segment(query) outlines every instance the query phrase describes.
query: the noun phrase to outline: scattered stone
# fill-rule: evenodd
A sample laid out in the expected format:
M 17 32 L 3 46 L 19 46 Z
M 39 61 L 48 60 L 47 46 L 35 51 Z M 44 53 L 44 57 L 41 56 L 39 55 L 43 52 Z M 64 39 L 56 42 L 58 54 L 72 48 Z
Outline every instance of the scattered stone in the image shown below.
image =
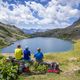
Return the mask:
M 74 72 L 76 72 L 80 73 L 80 67 L 73 69 Z
M 70 62 L 75 61 L 77 61 L 77 58 L 73 57 L 71 58 L 69 58 L 69 60 Z

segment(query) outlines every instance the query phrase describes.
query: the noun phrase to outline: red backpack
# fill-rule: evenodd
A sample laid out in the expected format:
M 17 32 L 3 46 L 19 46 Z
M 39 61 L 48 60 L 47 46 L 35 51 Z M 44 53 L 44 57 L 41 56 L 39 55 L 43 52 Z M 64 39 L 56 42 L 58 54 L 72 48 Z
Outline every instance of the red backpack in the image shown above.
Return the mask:
M 49 66 L 48 70 L 46 71 L 49 73 L 60 73 L 59 64 L 55 63 L 57 62 L 52 62 Z

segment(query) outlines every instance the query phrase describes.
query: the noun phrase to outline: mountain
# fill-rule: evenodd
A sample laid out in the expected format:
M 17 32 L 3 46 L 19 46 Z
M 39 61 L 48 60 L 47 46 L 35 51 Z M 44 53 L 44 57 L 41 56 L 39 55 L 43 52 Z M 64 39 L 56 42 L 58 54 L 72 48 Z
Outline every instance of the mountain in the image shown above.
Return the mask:
M 23 32 L 27 34 L 32 34 L 38 32 L 44 32 L 48 30 L 44 29 L 22 29 Z
M 13 25 L 8 25 L 0 22 L 0 47 L 3 47 L 10 44 L 15 41 L 21 39 L 25 38 L 29 35 L 25 34 L 23 34 L 25 33 L 18 28 Z
M 78 20 L 73 23 L 70 27 L 80 27 L 80 17 Z
M 55 29 L 49 30 L 45 32 L 35 33 L 31 36 L 36 37 L 54 37 L 67 39 L 78 38 L 80 38 L 80 19 L 79 19 L 72 24 L 72 25 L 62 29 L 58 28 L 60 29 Z

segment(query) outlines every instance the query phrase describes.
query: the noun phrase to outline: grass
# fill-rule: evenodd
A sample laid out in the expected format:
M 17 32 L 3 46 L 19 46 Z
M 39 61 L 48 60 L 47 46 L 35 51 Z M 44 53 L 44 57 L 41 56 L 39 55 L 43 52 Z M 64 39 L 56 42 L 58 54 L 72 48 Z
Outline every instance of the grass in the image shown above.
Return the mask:
M 45 54 L 44 57 L 44 61 L 49 61 L 47 62 L 52 61 L 54 61 L 59 62 L 60 66 L 60 69 L 63 71 L 59 74 L 51 73 L 42 74 L 38 75 L 22 75 L 24 74 L 20 75 L 20 76 L 18 80 L 80 80 L 80 44 L 80 40 L 75 40 L 74 46 L 74 50 L 73 50 L 66 52 L 51 54 L 53 53 Z M 73 69 L 78 69 L 79 67 L 79 70 L 76 70 L 76 71 Z

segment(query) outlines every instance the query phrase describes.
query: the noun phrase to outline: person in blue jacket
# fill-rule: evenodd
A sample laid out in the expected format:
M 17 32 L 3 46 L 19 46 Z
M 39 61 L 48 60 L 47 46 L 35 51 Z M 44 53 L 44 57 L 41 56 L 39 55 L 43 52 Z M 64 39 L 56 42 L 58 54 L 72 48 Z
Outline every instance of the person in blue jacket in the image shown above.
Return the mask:
M 38 48 L 37 51 L 38 52 L 34 54 L 34 57 L 38 63 L 42 62 L 43 60 L 43 53 L 42 53 L 40 48 Z
M 23 53 L 23 59 L 29 61 L 31 60 L 30 55 L 31 57 L 31 53 L 29 49 L 28 48 L 27 46 Z

